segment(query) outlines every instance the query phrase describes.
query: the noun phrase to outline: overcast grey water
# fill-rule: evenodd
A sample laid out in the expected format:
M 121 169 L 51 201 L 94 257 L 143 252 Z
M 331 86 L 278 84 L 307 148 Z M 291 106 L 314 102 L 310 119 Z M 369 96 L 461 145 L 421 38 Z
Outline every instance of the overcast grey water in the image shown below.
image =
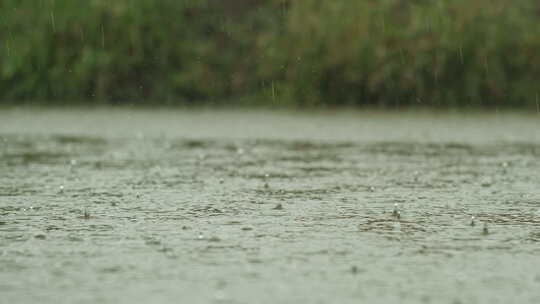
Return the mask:
M 21 109 L 0 109 L 0 303 L 450 303 L 540 303 L 540 115 L 517 113 L 477 113 L 337 111 L 307 113 L 266 111 L 83 109 Z

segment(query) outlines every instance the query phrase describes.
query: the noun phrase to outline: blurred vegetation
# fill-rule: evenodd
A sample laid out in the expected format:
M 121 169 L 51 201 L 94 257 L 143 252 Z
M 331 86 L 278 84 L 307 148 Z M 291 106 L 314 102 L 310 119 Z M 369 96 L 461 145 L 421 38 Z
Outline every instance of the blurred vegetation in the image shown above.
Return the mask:
M 538 1 L 476 0 L 429 1 L 425 0 L 332 1 L 314 0 L 114 0 L 1 0 L 0 5 L 0 103 L 40 103 L 219 104 L 322 105 L 374 105 L 393 106 L 417 104 L 440 106 L 500 106 L 537 107 L 540 73 L 540 9 Z

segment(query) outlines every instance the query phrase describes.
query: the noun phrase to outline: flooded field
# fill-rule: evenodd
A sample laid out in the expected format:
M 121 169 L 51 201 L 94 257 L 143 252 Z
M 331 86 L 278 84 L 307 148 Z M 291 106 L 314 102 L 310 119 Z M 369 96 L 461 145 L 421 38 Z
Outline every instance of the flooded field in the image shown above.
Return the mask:
M 252 111 L 72 110 L 2 109 L 0 113 L 0 303 L 432 303 L 540 303 L 540 117 L 530 114 L 495 113 L 490 114 L 339 112 L 308 114 Z

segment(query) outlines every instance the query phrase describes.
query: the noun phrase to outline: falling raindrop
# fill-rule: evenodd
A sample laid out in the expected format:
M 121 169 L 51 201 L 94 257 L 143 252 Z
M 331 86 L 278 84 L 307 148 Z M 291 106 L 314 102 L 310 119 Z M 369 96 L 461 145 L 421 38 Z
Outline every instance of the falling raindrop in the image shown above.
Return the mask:
M 102 48 L 105 48 L 105 40 L 104 27 L 102 23 L 101 26 L 101 36 Z
M 271 90 L 272 98 L 272 102 L 275 102 L 276 97 L 275 86 L 273 80 L 271 83 Z
M 56 29 L 55 18 L 54 11 L 51 11 L 50 14 L 51 24 L 53 31 L 53 33 L 56 33 Z
M 538 92 L 536 92 L 536 114 L 540 115 L 540 101 L 538 99 Z
M 81 40 L 84 44 L 85 40 L 85 37 L 84 32 L 82 28 L 83 27 L 79 27 L 79 32 L 81 39 Z

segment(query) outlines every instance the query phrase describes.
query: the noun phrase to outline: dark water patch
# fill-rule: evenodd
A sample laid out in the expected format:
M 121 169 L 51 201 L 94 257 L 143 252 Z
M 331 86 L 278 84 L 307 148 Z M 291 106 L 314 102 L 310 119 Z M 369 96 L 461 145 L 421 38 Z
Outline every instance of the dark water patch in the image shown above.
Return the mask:
M 98 269 L 98 272 L 107 274 L 111 274 L 120 273 L 124 271 L 125 271 L 124 267 L 120 266 L 111 266 L 109 267 L 103 267 Z
M 536 243 L 540 243 L 540 231 L 530 232 L 527 238 L 528 240 Z
M 311 173 L 309 174 L 316 173 L 327 173 L 341 171 L 344 169 L 338 167 L 334 167 L 326 166 L 328 167 L 320 166 L 309 166 L 307 167 L 296 167 L 295 169 L 302 171 L 306 173 Z
M 26 234 L 21 234 L 12 233 L 2 236 L 2 239 L 7 241 L 14 242 L 25 242 L 29 240 L 30 238 L 30 236 Z
M 188 214 L 184 215 L 174 214 L 170 214 L 156 215 L 149 213 L 150 215 L 144 217 L 143 219 L 148 221 L 165 222 L 181 222 L 190 220 L 191 217 L 189 211 Z
M 178 140 L 171 142 L 170 147 L 170 148 L 175 150 L 177 149 L 181 150 L 188 149 L 186 150 L 195 149 L 207 149 L 216 145 L 218 144 L 214 141 L 208 140 L 186 139 L 184 140 Z
M 429 143 L 407 142 L 381 142 L 377 143 L 359 144 L 352 146 L 357 150 L 367 153 L 378 154 L 392 156 L 427 156 L 431 157 L 442 156 L 465 157 L 470 156 L 495 156 L 508 155 L 510 152 L 528 155 L 538 155 L 540 152 L 540 145 L 528 143 L 494 143 L 482 145 L 478 145 L 454 143 Z
M 442 144 L 424 143 L 398 142 L 382 142 L 380 143 L 368 144 L 360 146 L 359 149 L 364 152 L 368 153 L 392 156 L 408 156 L 419 155 L 432 157 L 444 155 L 469 155 L 475 152 L 474 147 L 470 145 L 459 144 L 455 143 L 440 143 Z
M 105 145 L 107 144 L 107 140 L 101 137 L 85 136 L 80 136 L 60 135 L 55 135 L 50 137 L 50 139 L 58 144 L 63 145 L 67 144 L 84 145 L 98 146 Z
M 255 189 L 254 193 L 261 195 L 267 196 L 280 197 L 286 199 L 293 199 L 291 198 L 300 199 L 308 199 L 321 200 L 323 195 L 327 195 L 331 193 L 337 193 L 337 188 L 311 189 L 272 189 L 272 185 L 265 189 Z
M 243 146 L 248 147 L 254 149 L 260 149 L 268 153 L 272 151 L 299 152 L 320 151 L 324 151 L 336 149 L 342 149 L 353 146 L 353 143 L 343 142 L 325 142 L 317 141 L 295 140 L 285 140 L 263 139 L 257 139 L 255 140 L 247 140 Z
M 15 197 L 25 195 L 33 195 L 40 192 L 34 189 L 29 189 L 28 186 L 22 186 L 21 184 L 21 187 L 0 186 L 0 196 L 13 196 Z
M 54 231 L 60 231 L 64 229 L 65 228 L 54 225 L 47 225 L 45 228 L 45 229 L 47 232 Z
M 328 249 L 321 249 L 319 250 L 302 252 L 303 255 L 310 256 L 314 256 L 318 255 L 325 256 L 346 256 L 352 254 L 352 252 L 348 250 Z
M 309 163 L 326 161 L 327 162 L 342 162 L 343 158 L 338 155 L 334 153 L 330 154 L 324 154 L 320 152 L 315 152 L 311 153 L 307 153 L 300 155 L 292 155 L 278 156 L 275 160 L 279 162 L 292 163 Z
M 75 242 L 79 243 L 80 242 L 84 242 L 85 240 L 84 238 L 76 234 L 71 233 L 67 236 L 67 240 L 71 242 Z
M 177 150 L 179 152 L 193 152 L 190 150 L 201 151 L 211 151 L 215 153 L 218 152 L 221 154 L 225 152 L 230 155 L 240 156 L 251 152 L 253 145 L 247 140 L 233 142 L 222 140 L 216 140 L 208 139 L 204 140 L 200 139 L 181 139 L 172 141 L 168 146 L 173 150 Z M 202 162 L 208 159 L 211 155 L 206 154 L 197 154 L 196 157 Z
M 115 227 L 111 225 L 107 224 L 92 224 L 88 226 L 89 231 L 99 232 L 102 231 L 111 231 L 115 230 Z
M 354 147 L 354 144 L 349 142 L 341 142 L 337 143 L 333 142 L 332 143 L 328 142 L 304 141 L 292 141 L 290 142 L 281 142 L 281 146 L 285 146 L 285 148 L 291 151 L 299 152 L 316 151 L 325 151 L 339 149 L 345 149 L 349 148 Z M 278 145 L 280 144 L 275 144 Z
M 117 192 L 98 192 L 92 191 L 92 189 L 91 188 L 87 188 L 80 191 L 85 191 L 85 190 L 89 192 L 89 196 L 92 197 L 98 197 L 117 198 L 121 198 L 125 195 L 123 193 Z
M 540 218 L 538 215 L 531 213 L 525 213 L 521 212 L 517 213 L 505 212 L 504 213 L 498 212 L 491 212 L 487 213 L 483 212 L 478 214 L 477 218 L 485 222 L 490 223 L 501 225 L 517 225 L 515 226 L 524 225 L 530 225 L 540 227 Z
M 20 206 L 11 206 L 7 205 L 9 206 L 0 206 L 0 211 L 3 215 L 7 215 L 11 213 L 20 212 L 18 211 L 24 210 L 24 207 Z
M 72 154 L 61 152 L 49 152 L 45 151 L 41 152 L 36 151 L 34 152 L 19 152 L 3 153 L 0 157 L 0 164 L 4 163 L 11 166 L 23 165 L 36 164 L 66 164 L 72 155 Z
M 226 214 L 224 210 L 220 209 L 210 206 L 206 206 L 202 207 L 195 207 L 190 209 L 187 213 L 190 215 L 199 217 L 202 216 L 221 216 Z

